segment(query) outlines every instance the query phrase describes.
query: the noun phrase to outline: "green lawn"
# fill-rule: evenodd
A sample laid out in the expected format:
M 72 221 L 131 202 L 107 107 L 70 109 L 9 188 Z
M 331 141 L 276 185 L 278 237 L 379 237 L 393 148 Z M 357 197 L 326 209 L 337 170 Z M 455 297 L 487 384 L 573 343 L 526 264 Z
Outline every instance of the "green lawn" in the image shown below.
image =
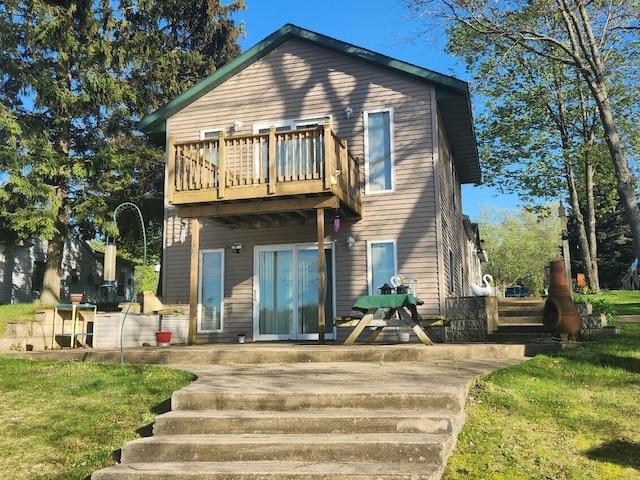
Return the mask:
M 96 470 L 113 464 L 119 450 L 127 441 L 151 434 L 151 425 L 156 415 L 169 410 L 169 399 L 172 392 L 188 384 L 192 380 L 189 373 L 160 367 L 103 365 L 87 363 L 57 362 L 41 362 L 0 356 L 0 477 L 4 480 L 56 480 L 83 479 Z
M 42 309 L 42 305 L 38 303 L 28 303 L 24 304 L 16 304 L 0 305 L 0 335 L 3 335 L 6 331 L 6 325 L 10 322 L 15 322 L 35 320 L 37 311 Z
M 612 305 L 615 311 L 615 315 L 640 315 L 640 291 L 616 290 L 611 290 L 595 295 L 584 295 L 588 299 L 593 298 L 597 299 L 602 298 L 608 303 Z
M 503 479 L 591 479 L 596 480 L 640 479 L 640 346 L 640 325 L 622 325 L 622 334 L 605 340 L 576 344 L 556 356 L 540 356 L 516 366 L 495 372 L 481 379 L 472 391 L 467 420 L 460 435 L 456 449 L 447 466 L 444 480 Z

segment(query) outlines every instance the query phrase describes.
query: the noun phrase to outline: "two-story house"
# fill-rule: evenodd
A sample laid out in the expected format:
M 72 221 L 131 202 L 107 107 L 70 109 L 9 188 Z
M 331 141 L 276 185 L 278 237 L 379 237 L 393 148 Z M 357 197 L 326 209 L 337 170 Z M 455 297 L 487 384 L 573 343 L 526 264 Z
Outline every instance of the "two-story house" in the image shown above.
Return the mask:
M 164 302 L 191 304 L 191 342 L 232 341 L 239 333 L 254 341 L 334 339 L 348 333 L 334 330 L 332 319 L 335 315 L 350 315 L 353 302 L 359 295 L 374 294 L 397 273 L 415 279 L 423 315 L 443 315 L 446 297 L 465 295 L 475 270 L 461 209 L 461 184 L 480 182 L 480 170 L 468 89 L 465 82 L 288 24 L 141 121 L 140 129 L 167 147 L 166 169 L 163 290 Z

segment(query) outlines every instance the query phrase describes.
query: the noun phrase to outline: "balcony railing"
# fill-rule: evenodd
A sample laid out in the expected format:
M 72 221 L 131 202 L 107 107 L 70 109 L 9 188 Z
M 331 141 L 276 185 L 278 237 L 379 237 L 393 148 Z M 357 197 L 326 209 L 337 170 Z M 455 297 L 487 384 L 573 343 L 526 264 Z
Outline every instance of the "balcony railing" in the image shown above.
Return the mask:
M 208 203 L 227 200 L 252 199 L 274 196 L 332 193 L 348 203 L 360 205 L 360 177 L 359 162 L 348 151 L 347 142 L 338 138 L 326 123 L 319 127 L 277 132 L 273 126 L 268 133 L 226 136 L 223 131 L 218 138 L 198 141 L 171 143 L 168 163 L 170 187 L 170 202 L 177 205 Z

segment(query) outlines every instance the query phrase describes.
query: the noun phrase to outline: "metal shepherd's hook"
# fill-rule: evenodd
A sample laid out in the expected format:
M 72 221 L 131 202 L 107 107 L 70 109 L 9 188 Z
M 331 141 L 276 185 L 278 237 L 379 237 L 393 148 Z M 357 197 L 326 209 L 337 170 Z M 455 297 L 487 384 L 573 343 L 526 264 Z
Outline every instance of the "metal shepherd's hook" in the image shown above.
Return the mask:
M 147 251 L 147 243 L 146 234 L 143 217 L 141 211 L 138 206 L 130 202 L 124 202 L 116 207 L 113 214 L 114 223 L 117 227 L 117 215 L 120 209 L 129 207 L 134 209 L 138 214 L 143 237 L 143 254 L 142 273 L 146 265 Z M 129 301 L 122 320 L 120 332 L 120 365 L 124 367 L 124 345 L 123 336 L 125 321 L 135 298 L 136 298 L 143 274 L 141 274 L 139 280 L 135 281 L 131 299 Z M 135 269 L 134 271 L 134 278 L 135 276 Z

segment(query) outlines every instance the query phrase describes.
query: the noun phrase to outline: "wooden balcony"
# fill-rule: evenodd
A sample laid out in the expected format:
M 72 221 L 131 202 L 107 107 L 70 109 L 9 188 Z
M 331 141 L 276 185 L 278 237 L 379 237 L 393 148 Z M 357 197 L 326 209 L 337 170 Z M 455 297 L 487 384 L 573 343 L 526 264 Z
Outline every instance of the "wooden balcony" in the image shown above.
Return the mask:
M 218 138 L 198 141 L 170 143 L 168 160 L 169 200 L 171 204 L 177 206 L 181 217 L 211 217 L 223 222 L 240 225 L 255 223 L 286 223 L 316 219 L 314 209 L 338 209 L 342 215 L 359 218 L 362 214 L 361 195 L 361 175 L 359 161 L 348 151 L 347 142 L 338 138 L 328 124 L 319 127 L 279 132 L 273 126 L 268 133 L 226 136 L 223 131 Z

